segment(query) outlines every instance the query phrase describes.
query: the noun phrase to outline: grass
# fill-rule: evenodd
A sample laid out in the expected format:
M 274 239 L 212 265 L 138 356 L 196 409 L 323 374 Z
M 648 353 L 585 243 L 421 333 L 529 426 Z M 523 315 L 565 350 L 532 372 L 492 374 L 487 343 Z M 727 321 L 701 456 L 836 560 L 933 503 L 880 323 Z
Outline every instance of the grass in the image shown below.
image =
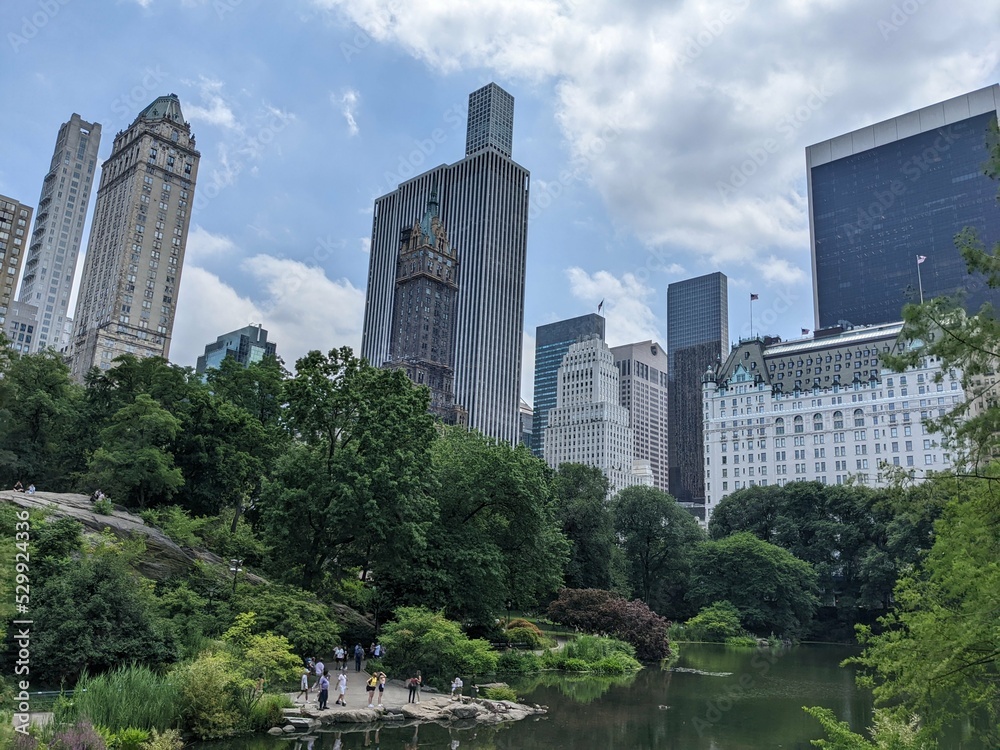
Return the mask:
M 74 692 L 73 707 L 79 716 L 88 718 L 94 724 L 114 730 L 130 728 L 163 730 L 178 727 L 180 722 L 179 710 L 180 698 L 177 688 L 167 677 L 158 675 L 144 666 L 132 665 L 121 666 L 95 678 L 85 674 L 79 681 Z

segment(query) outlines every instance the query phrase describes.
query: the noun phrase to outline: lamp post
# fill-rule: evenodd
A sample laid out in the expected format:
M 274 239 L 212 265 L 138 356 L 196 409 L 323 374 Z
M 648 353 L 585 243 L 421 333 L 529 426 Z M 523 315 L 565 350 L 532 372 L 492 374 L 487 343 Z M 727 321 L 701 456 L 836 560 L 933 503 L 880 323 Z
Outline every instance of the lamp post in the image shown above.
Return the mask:
M 233 589 L 232 594 L 235 596 L 238 573 L 243 571 L 242 570 L 243 559 L 230 559 L 230 571 L 233 575 Z

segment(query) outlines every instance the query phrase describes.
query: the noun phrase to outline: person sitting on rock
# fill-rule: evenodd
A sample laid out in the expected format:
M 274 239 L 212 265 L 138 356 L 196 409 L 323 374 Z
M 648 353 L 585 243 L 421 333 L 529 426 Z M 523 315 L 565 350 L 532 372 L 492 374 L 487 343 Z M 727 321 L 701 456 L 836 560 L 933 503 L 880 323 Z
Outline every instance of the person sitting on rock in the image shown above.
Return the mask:
M 34 494 L 36 490 L 34 483 L 30 484 L 29 485 L 27 489 L 27 494 Z
M 13 491 L 18 492 L 24 492 L 24 488 L 21 482 L 22 481 L 17 480 L 13 488 Z

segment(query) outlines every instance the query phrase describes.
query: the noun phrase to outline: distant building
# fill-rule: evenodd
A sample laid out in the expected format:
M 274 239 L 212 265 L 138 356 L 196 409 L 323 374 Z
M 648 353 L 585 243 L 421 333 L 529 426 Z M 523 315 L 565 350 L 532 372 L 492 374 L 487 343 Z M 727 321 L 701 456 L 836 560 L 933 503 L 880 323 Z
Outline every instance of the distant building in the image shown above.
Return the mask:
M 707 368 L 704 378 L 703 399 L 706 458 L 704 470 L 708 517 L 723 498 L 741 488 L 785 484 L 791 481 L 815 481 L 825 484 L 842 484 L 851 478 L 866 486 L 879 487 L 887 485 L 886 467 L 900 467 L 912 471 L 919 481 L 929 472 L 950 469 L 950 460 L 939 439 L 928 427 L 928 420 L 939 417 L 967 398 L 956 373 L 942 370 L 936 358 L 925 358 L 921 367 L 899 374 L 881 367 L 882 356 L 907 345 L 899 339 L 902 322 L 851 330 L 833 329 L 818 332 L 812 337 L 787 342 L 761 337 L 744 340 L 734 347 L 723 364 Z
M 581 339 L 596 336 L 603 342 L 605 335 L 605 318 L 598 314 L 593 313 L 536 327 L 534 375 L 534 407 L 531 449 L 535 457 L 544 458 L 545 429 L 549 412 L 557 404 L 557 373 L 570 346 Z
M 63 337 L 67 321 L 71 321 L 67 314 L 78 260 L 93 181 L 96 173 L 102 125 L 85 121 L 75 112 L 59 129 L 49 169 L 44 178 L 18 298 L 19 302 L 36 306 L 38 316 L 31 348 L 32 353 L 50 347 L 59 350 L 65 349 L 69 341 Z
M 634 458 L 648 461 L 652 472 L 653 487 L 669 493 L 668 476 L 668 355 L 657 342 L 647 341 L 610 348 L 620 375 L 620 403 L 628 410 L 634 438 L 633 447 Z
M 523 399 L 521 399 L 519 409 L 521 425 L 521 443 L 530 448 L 533 430 L 533 411 L 531 406 Z
M 185 122 L 177 95 L 159 96 L 141 112 L 128 128 L 115 136 L 111 156 L 104 162 L 76 309 L 70 375 L 80 383 L 93 366 L 107 371 L 116 357 L 128 353 L 140 358 L 157 357 L 168 358 L 200 156 L 189 123 Z
M 30 353 L 36 330 L 36 324 L 38 308 L 21 302 L 11 302 L 8 307 L 8 311 L 4 325 L 3 330 L 13 350 L 19 353 L 26 354 Z
M 1000 239 L 1000 210 L 996 204 L 997 184 L 982 172 L 989 155 L 987 143 L 990 123 L 995 123 L 1000 109 L 1000 83 L 809 146 L 806 153 L 816 329 L 821 329 L 847 322 L 856 326 L 889 323 L 900 319 L 903 304 L 918 301 L 921 283 L 925 298 L 961 293 L 967 310 L 976 312 L 985 301 L 1000 307 L 1000 290 L 990 289 L 982 276 L 969 277 L 965 264 L 954 243 L 954 236 L 967 227 L 975 228 L 988 247 Z M 917 257 L 925 258 L 918 278 Z
M 0 272 L 2 276 L 0 283 L 0 330 L 5 330 L 7 318 L 27 248 L 27 241 L 33 209 L 12 198 L 0 195 Z
M 413 383 L 427 387 L 430 392 L 430 412 L 448 425 L 467 424 L 467 415 L 463 407 L 455 402 L 454 381 L 455 337 L 459 266 L 459 259 L 439 216 L 439 203 L 436 188 L 432 192 L 423 216 L 420 221 L 400 231 L 389 360 L 384 363 L 383 367 L 402 369 Z
M 520 438 L 519 410 L 530 173 L 511 159 L 513 97 L 492 83 L 470 95 L 466 156 L 455 164 L 443 164 L 405 182 L 375 201 L 361 353 L 372 365 L 381 366 L 390 360 L 400 230 L 419 221 L 435 187 L 442 197 L 439 216 L 462 260 L 455 320 L 454 398 L 468 413 L 468 426 L 514 445 Z
M 206 346 L 204 354 L 198 357 L 196 365 L 196 373 L 203 374 L 209 369 L 218 369 L 224 359 L 230 358 L 245 366 L 261 361 L 267 356 L 276 356 L 276 342 L 268 342 L 268 332 L 259 324 L 244 327 L 218 337 L 215 342 Z
M 705 502 L 704 479 L 704 446 L 701 395 L 701 380 L 706 368 L 719 362 L 728 345 L 728 283 L 724 274 L 718 272 L 670 284 L 667 291 L 667 313 L 669 388 L 668 430 L 670 493 L 700 516 L 700 510 L 691 506 L 702 506 Z
M 627 409 L 619 403 L 619 375 L 611 351 L 600 337 L 596 336 L 571 344 L 558 371 L 557 405 L 549 411 L 544 444 L 546 463 L 555 470 L 564 463 L 577 463 L 600 468 L 610 482 L 609 498 L 626 487 L 643 484 L 652 485 L 653 478 L 648 461 L 636 461 L 633 452 L 633 436 Z

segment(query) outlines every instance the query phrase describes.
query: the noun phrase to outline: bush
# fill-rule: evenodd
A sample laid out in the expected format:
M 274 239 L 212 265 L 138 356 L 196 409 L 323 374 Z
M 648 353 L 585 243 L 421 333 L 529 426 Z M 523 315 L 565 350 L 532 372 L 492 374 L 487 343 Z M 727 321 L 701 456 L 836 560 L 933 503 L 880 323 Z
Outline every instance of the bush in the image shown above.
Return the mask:
M 484 689 L 483 696 L 487 699 L 495 701 L 503 701 L 518 702 L 518 697 L 515 691 L 511 688 L 507 686 L 497 686 Z
M 294 707 L 292 703 L 285 695 L 268 694 L 261 697 L 251 710 L 249 721 L 249 730 L 256 732 L 261 732 L 284 723 L 284 714 L 283 709 Z
M 133 664 L 118 667 L 102 675 L 94 677 L 84 674 L 76 685 L 74 696 L 75 709 L 79 716 L 88 719 L 96 725 L 118 733 L 127 729 L 142 730 L 175 728 L 179 725 L 179 695 L 176 687 L 171 681 L 143 666 Z
M 725 644 L 727 647 L 746 648 L 756 648 L 758 644 L 757 640 L 754 636 L 746 635 L 738 635 L 725 638 Z
M 741 626 L 739 612 L 736 607 L 729 602 L 722 600 L 714 603 L 700 610 L 696 616 L 688 620 L 685 624 L 686 634 L 690 640 L 721 642 L 733 637 L 741 635 L 745 632 Z
M 102 737 L 89 722 L 83 721 L 56 731 L 48 746 L 50 750 L 107 750 L 107 745 Z
M 230 657 L 223 653 L 203 653 L 194 661 L 179 667 L 172 673 L 179 690 L 181 701 L 181 714 L 185 728 L 200 739 L 214 739 L 226 736 L 237 726 L 239 718 L 233 701 L 233 692 L 239 681 Z
M 543 631 L 535 624 L 523 618 L 513 618 L 506 623 L 505 628 L 507 631 L 514 630 L 527 629 L 533 631 L 539 638 L 543 637 Z
M 526 648 L 533 650 L 543 648 L 546 644 L 546 640 L 537 629 L 523 628 L 519 627 L 506 630 L 505 633 L 506 642 L 514 644 L 524 644 Z
M 178 545 L 182 547 L 192 548 L 204 546 L 203 535 L 205 530 L 211 519 L 207 518 L 192 518 L 186 510 L 179 506 L 168 506 L 160 508 L 141 511 L 140 516 L 146 523 L 159 529 Z
M 563 589 L 556 600 L 549 606 L 549 616 L 554 621 L 589 632 L 607 634 L 631 644 L 635 649 L 637 658 L 647 661 L 658 661 L 671 655 L 667 633 L 671 623 L 653 612 L 641 600 L 628 601 L 614 593 L 595 589 Z
M 143 746 L 143 750 L 182 750 L 184 743 L 178 731 L 172 729 L 166 730 L 162 733 L 159 733 L 154 729 L 150 738 Z
M 564 671 L 575 672 L 586 672 L 591 671 L 590 665 L 584 659 L 569 657 L 565 657 L 559 660 L 560 666 Z
M 396 620 L 386 625 L 381 640 L 388 650 L 385 659 L 386 671 L 393 674 L 408 674 L 420 669 L 426 681 L 437 681 L 442 685 L 448 683 L 457 674 L 488 674 L 496 671 L 498 656 L 486 641 L 467 638 L 457 623 L 447 620 L 442 613 L 436 613 L 421 607 L 402 607 L 395 611 Z
M 301 655 L 331 654 L 334 648 L 340 643 L 341 628 L 332 615 L 330 608 L 318 601 L 315 595 L 292 586 L 269 585 L 252 587 L 245 586 L 232 602 L 236 612 L 254 611 L 256 618 L 255 631 L 268 631 L 287 638 L 295 652 Z
M 94 511 L 99 515 L 112 515 L 114 510 L 113 504 L 109 498 L 105 497 L 94 502 L 93 507 Z
M 538 656 L 531 652 L 512 650 L 508 650 L 500 653 L 497 662 L 497 671 L 501 673 L 518 674 L 524 674 L 536 672 L 541 669 L 541 661 Z
M 118 731 L 108 730 L 106 737 L 108 750 L 142 750 L 151 737 L 151 732 L 145 729 L 131 728 L 127 728 Z

